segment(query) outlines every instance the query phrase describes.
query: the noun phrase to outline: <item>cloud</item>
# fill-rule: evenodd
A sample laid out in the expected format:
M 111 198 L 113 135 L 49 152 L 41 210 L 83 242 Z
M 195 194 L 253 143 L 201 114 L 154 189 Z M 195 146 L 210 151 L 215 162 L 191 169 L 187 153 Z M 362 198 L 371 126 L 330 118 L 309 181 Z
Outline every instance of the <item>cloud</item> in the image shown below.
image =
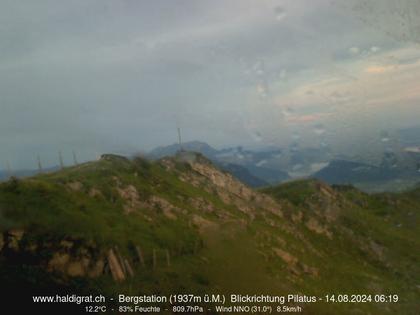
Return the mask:
M 177 141 L 174 135 L 176 121 L 180 121 L 187 139 L 199 138 L 216 146 L 258 143 L 284 145 L 290 137 L 290 125 L 298 128 L 317 122 L 336 128 L 345 120 L 362 122 L 362 118 L 378 110 L 390 117 L 402 116 L 401 106 L 411 109 L 418 96 L 419 50 L 410 40 L 396 40 L 399 29 L 391 37 L 376 24 L 372 27 L 363 21 L 364 13 L 350 8 L 361 1 L 291 1 L 258 0 L 172 1 L 161 0 L 147 1 L 76 0 L 59 3 L 53 0 L 29 1 L 24 2 L 5 0 L 1 9 L 0 48 L 2 55 L 0 62 L 1 128 L 3 143 L 0 154 L 23 165 L 33 165 L 32 156 L 40 151 L 54 162 L 59 148 L 64 150 L 80 149 L 86 159 L 94 156 L 95 151 L 129 150 L 138 151 Z M 373 116 L 368 119 L 372 129 L 381 124 Z M 407 125 L 409 118 L 399 117 L 395 123 Z M 395 25 L 392 14 L 387 11 L 390 28 Z M 375 4 L 382 7 L 382 1 Z
M 368 73 L 373 74 L 381 74 L 390 71 L 392 71 L 393 67 L 394 66 L 369 66 L 364 70 Z
M 288 123 L 311 123 L 319 121 L 324 118 L 331 116 L 331 113 L 321 113 L 317 114 L 301 115 L 300 116 L 296 115 L 288 117 L 287 120 Z

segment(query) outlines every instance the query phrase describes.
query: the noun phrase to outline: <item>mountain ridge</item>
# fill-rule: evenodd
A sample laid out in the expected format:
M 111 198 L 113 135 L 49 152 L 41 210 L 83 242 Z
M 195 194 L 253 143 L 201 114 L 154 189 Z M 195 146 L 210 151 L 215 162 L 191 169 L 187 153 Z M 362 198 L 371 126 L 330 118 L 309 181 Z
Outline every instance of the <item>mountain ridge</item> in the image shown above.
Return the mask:
M 352 188 L 334 188 L 317 180 L 301 180 L 257 191 L 247 187 L 199 153 L 184 152 L 152 162 L 141 158 L 129 159 L 106 154 L 98 161 L 86 163 L 49 174 L 42 174 L 23 180 L 13 179 L 0 185 L 1 236 L 0 243 L 0 277 L 5 286 L 13 281 L 43 294 L 57 285 L 81 292 L 100 292 L 108 297 L 118 292 L 130 294 L 189 292 L 200 294 L 213 292 L 230 293 L 280 293 L 301 292 L 319 295 L 333 292 L 398 293 L 404 300 L 396 305 L 361 304 L 355 305 L 304 305 L 305 314 L 352 314 L 356 308 L 359 313 L 393 314 L 397 309 L 411 315 L 418 304 L 417 282 L 419 254 L 411 250 L 418 247 L 419 190 L 402 194 L 369 195 Z M 335 278 L 329 277 L 332 270 L 336 271 Z M 405 211 L 395 211 L 396 205 Z
M 198 152 L 202 154 L 219 166 L 232 173 L 237 178 L 246 184 L 255 188 L 279 183 L 291 178 L 290 177 L 287 172 L 261 166 L 255 161 L 241 162 L 233 161 L 228 158 L 229 155 L 237 155 L 240 159 L 241 154 L 252 154 L 256 160 L 263 160 L 268 153 L 266 152 L 258 152 L 243 150 L 241 146 L 234 148 L 226 148 L 219 150 L 216 149 L 204 142 L 198 141 L 191 141 L 181 144 L 174 144 L 167 146 L 161 146 L 154 149 L 149 152 L 146 157 L 156 160 L 168 156 L 174 156 L 181 150 Z M 268 151 L 270 154 L 280 152 L 280 149 Z

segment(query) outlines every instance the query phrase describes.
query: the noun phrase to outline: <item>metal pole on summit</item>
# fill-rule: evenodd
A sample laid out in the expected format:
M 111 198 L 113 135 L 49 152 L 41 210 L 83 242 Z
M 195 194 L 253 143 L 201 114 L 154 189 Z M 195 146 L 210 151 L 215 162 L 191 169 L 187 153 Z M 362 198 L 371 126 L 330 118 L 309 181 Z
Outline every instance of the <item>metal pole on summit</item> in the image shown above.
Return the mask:
M 10 164 L 8 160 L 6 161 L 7 173 L 8 178 L 11 178 L 12 176 L 12 172 Z
M 79 165 L 78 164 L 78 162 L 75 151 L 73 150 L 72 152 L 73 156 L 73 161 L 75 166 Z
M 63 160 L 62 153 L 63 152 L 59 151 L 59 158 L 60 168 L 63 169 L 64 169 L 64 164 Z
M 181 136 L 181 130 L 178 126 L 177 130 L 178 132 L 178 139 L 179 143 L 180 151 L 183 151 Z
M 38 154 L 37 156 L 38 168 L 40 174 L 41 172 L 42 174 L 43 170 L 40 157 Z

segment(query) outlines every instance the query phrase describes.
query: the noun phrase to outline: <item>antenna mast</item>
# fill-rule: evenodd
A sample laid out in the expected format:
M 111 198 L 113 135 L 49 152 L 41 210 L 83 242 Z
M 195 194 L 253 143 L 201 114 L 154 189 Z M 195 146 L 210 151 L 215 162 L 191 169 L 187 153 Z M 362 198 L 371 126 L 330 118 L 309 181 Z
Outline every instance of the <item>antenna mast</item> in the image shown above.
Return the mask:
M 63 160 L 62 153 L 63 152 L 59 151 L 59 161 L 61 169 L 64 169 L 64 164 Z
M 183 151 L 181 136 L 181 131 L 179 127 L 177 129 L 178 133 L 178 137 L 179 143 L 180 151 Z
M 73 149 L 72 154 L 73 152 L 73 157 L 74 165 L 78 165 L 78 163 L 75 151 Z
M 12 172 L 10 164 L 8 160 L 7 159 L 6 164 L 8 176 L 9 178 L 12 177 Z
M 37 155 L 38 169 L 41 174 L 43 171 L 40 157 L 41 156 Z

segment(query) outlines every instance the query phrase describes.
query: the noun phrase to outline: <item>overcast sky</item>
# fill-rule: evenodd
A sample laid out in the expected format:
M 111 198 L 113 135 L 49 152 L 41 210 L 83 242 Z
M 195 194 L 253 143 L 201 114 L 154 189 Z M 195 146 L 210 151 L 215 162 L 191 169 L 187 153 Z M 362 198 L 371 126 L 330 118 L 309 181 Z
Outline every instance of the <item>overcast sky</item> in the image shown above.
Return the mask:
M 176 128 L 180 126 L 185 140 L 203 140 L 216 147 L 243 145 L 250 146 L 283 146 L 296 141 L 303 145 L 331 145 L 337 152 L 382 148 L 384 131 L 418 125 L 420 114 L 420 3 L 416 0 L 298 0 L 271 1 L 267 0 L 74 0 L 68 1 L 46 0 L 0 0 L 0 170 L 7 160 L 15 168 L 34 167 L 37 153 L 47 165 L 57 164 L 57 151 L 62 150 L 67 164 L 71 161 L 71 151 L 75 150 L 81 160 L 94 158 L 97 153 L 146 151 L 156 146 L 174 143 L 177 139 Z

